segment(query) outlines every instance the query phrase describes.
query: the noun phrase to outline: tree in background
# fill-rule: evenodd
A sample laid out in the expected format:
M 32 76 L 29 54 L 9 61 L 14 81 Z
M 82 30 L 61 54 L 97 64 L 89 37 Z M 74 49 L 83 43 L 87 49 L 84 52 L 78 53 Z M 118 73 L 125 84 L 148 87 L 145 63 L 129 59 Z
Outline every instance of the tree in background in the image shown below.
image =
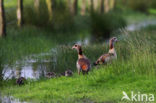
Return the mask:
M 93 6 L 94 11 L 98 11 L 98 8 L 99 0 L 93 0 L 93 2 L 94 8 Z
M 105 13 L 109 12 L 110 7 L 109 6 L 109 0 L 104 0 L 104 9 Z
M 115 4 L 115 0 L 89 0 L 89 3 L 88 3 L 90 7 L 91 5 L 90 9 L 91 7 L 93 11 L 96 12 L 104 13 L 105 12 L 106 13 L 113 9 Z
M 53 14 L 52 10 L 53 12 L 52 7 L 53 0 L 46 0 L 46 2 L 49 14 L 49 21 L 52 21 L 52 15 L 53 17 L 52 12 Z
M 78 0 L 74 0 L 72 8 L 72 13 L 73 15 L 77 15 L 78 11 Z
M 93 5 L 93 0 L 88 0 L 88 10 L 91 12 L 93 12 L 94 4 Z
M 20 28 L 23 24 L 23 0 L 18 0 L 17 11 L 17 24 Z
M 101 13 L 105 12 L 106 13 L 113 9 L 115 5 L 115 0 L 101 0 L 100 3 L 100 11 Z
M 85 15 L 86 11 L 86 0 L 82 0 L 81 11 L 81 15 Z
M 90 10 L 92 12 L 99 12 L 100 11 L 99 8 L 101 7 L 98 7 L 102 4 L 100 4 L 101 2 L 100 1 L 102 0 L 88 0 L 89 11 Z
M 40 1 L 41 0 L 34 0 L 34 7 L 36 12 L 39 13 Z
M 104 0 L 101 0 L 100 5 L 100 13 L 104 13 Z
M 110 4 L 109 2 L 110 6 L 110 10 L 112 10 L 114 8 L 115 4 L 115 0 L 110 0 Z
M 0 0 L 0 36 L 3 37 L 1 36 L 6 36 L 6 27 L 5 16 L 4 5 L 4 1 L 2 0 Z
M 67 4 L 70 12 L 71 12 L 72 15 L 77 15 L 78 11 L 78 0 L 67 0 Z
M 67 6 L 70 12 L 72 13 L 72 1 L 71 0 L 67 0 Z

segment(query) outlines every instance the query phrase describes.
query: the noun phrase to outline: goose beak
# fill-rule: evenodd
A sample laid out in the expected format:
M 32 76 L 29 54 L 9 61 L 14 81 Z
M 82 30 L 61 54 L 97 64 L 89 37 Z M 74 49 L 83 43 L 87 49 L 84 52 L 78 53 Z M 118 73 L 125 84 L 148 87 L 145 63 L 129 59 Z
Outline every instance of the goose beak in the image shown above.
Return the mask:
M 73 45 L 72 49 L 76 49 L 75 48 Z

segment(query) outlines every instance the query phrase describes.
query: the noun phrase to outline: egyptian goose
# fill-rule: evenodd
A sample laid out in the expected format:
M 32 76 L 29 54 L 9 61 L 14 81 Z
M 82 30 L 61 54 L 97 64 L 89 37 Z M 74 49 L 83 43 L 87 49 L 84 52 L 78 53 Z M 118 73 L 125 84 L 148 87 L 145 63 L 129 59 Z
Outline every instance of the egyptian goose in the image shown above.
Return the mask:
M 53 72 L 48 72 L 46 75 L 46 77 L 50 79 L 51 78 L 55 78 L 56 76 L 57 75 Z
M 20 77 L 16 80 L 16 84 L 20 85 L 19 86 L 24 84 L 24 81 L 27 80 L 23 77 Z
M 64 76 L 69 77 L 73 75 L 73 72 L 69 69 L 64 72 L 59 74 L 58 77 Z
M 114 43 L 118 41 L 116 37 L 114 37 L 110 39 L 109 44 L 109 52 L 106 54 L 104 54 L 101 56 L 100 57 L 94 64 L 95 65 L 101 64 L 105 64 L 112 61 L 113 59 L 117 59 L 117 55 L 114 47 Z
M 64 76 L 68 77 L 73 75 L 73 72 L 72 71 L 68 69 L 69 70 L 66 70 L 64 74 L 66 74 Z
M 81 46 L 77 44 L 75 44 L 72 48 L 72 49 L 76 49 L 78 53 L 78 59 L 76 64 L 78 71 L 78 75 L 80 75 L 80 71 L 82 71 L 83 74 L 88 74 L 89 69 L 90 71 L 91 65 L 89 59 L 84 55 L 83 54 Z

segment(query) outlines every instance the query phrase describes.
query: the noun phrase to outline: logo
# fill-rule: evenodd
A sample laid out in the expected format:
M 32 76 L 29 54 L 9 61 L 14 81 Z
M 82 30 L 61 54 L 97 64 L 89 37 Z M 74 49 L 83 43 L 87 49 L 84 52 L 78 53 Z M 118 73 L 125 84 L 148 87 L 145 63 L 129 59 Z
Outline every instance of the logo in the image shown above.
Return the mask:
M 131 93 L 131 94 L 129 97 L 125 91 L 121 92 L 123 93 L 123 96 L 121 100 L 123 101 L 124 100 L 132 101 L 137 102 L 137 101 L 140 102 L 154 102 L 154 94 L 141 94 L 140 92 L 136 93 L 135 94 L 132 90 Z

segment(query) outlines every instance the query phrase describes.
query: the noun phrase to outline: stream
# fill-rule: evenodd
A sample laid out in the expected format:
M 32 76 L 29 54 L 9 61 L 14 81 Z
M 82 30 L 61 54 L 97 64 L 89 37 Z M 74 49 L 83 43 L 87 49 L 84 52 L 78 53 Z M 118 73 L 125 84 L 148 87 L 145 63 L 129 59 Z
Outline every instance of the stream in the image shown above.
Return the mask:
M 47 56 L 51 56 L 51 54 L 56 53 L 55 49 L 53 49 L 48 53 L 43 53 L 36 55 L 32 55 L 28 57 L 30 58 L 26 57 L 24 60 L 20 61 L 16 61 L 16 63 L 15 64 L 10 66 L 11 65 L 5 65 L 3 69 L 3 79 L 5 80 L 14 78 L 23 77 L 27 79 L 29 78 L 32 79 L 39 79 L 41 77 L 46 77 L 44 76 L 48 73 L 46 72 L 52 72 L 52 70 L 55 69 L 55 65 L 51 65 L 54 64 L 55 64 L 57 58 L 49 59 L 45 59 L 41 60 L 35 59 L 33 58 L 42 57 L 40 58 Z M 155 25 L 156 23 L 156 21 L 147 21 L 143 22 L 140 22 L 142 23 L 128 25 L 126 28 L 127 31 L 135 31 L 147 26 L 151 25 Z M 11 96 L 3 96 L 3 98 L 0 94 L 0 103 L 28 103 L 26 102 L 20 102 L 19 99 L 16 99 Z M 77 43 L 82 44 L 88 45 L 90 43 L 90 39 L 87 37 L 83 40 L 78 40 Z M 52 68 L 54 68 L 53 69 L 49 69 Z
M 129 25 L 126 27 L 127 31 L 136 31 L 141 29 L 142 28 L 146 27 L 150 25 L 156 25 L 156 20 L 148 20 L 140 23 L 134 24 Z

